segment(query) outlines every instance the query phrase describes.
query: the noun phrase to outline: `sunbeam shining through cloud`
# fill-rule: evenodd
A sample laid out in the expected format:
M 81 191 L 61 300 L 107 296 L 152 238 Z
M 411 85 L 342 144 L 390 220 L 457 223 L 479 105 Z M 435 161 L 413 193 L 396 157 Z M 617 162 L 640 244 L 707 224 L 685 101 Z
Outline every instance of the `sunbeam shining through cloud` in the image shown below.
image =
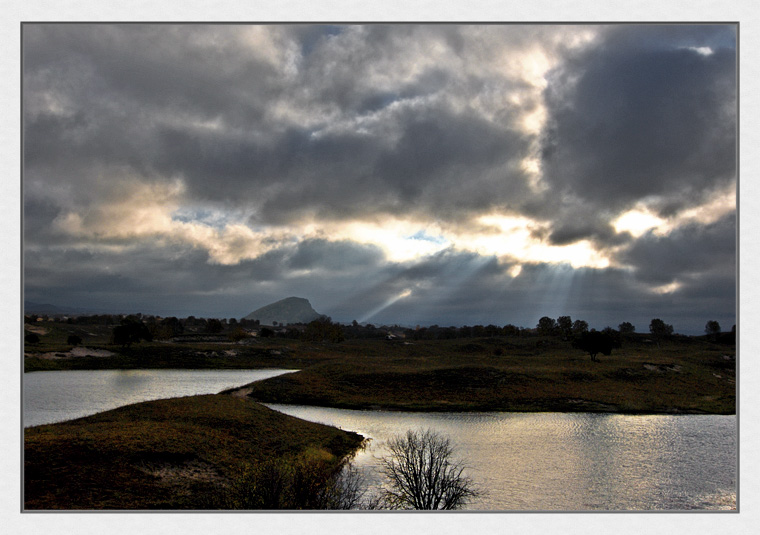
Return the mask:
M 366 314 L 362 317 L 361 322 L 365 322 L 369 320 L 401 299 L 408 297 L 412 294 L 412 290 L 408 289 L 405 289 L 387 300 L 379 306 L 375 308 Z

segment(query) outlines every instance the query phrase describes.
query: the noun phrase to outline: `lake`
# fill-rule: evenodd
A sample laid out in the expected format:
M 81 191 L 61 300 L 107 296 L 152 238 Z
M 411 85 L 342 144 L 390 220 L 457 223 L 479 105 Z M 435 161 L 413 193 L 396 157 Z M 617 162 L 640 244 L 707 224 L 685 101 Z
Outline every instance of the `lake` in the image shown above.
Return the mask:
M 393 435 L 411 429 L 433 429 L 449 437 L 474 480 L 486 493 L 466 508 L 480 510 L 527 511 L 736 509 L 737 495 L 737 416 L 699 415 L 630 415 L 575 413 L 423 413 L 343 410 L 316 407 L 266 404 L 283 413 L 353 431 L 371 439 L 368 448 L 357 455 L 355 462 L 373 493 L 382 483 L 378 460 L 384 453 L 383 442 Z M 214 393 L 294 370 L 113 370 L 36 372 L 24 374 L 24 427 L 72 419 L 133 403 L 155 399 Z
M 58 422 L 81 417 L 139 402 L 174 397 L 218 393 L 224 390 L 295 371 L 280 369 L 238 370 L 184 370 L 153 369 L 149 370 L 107 370 L 51 371 L 25 373 L 23 380 L 24 413 L 23 418 L 25 427 Z
M 737 471 L 737 417 L 717 415 L 648 415 L 642 416 L 584 413 L 419 413 L 381 411 L 361 411 L 302 406 L 267 404 L 271 408 L 300 418 L 354 431 L 372 439 L 368 449 L 356 456 L 355 463 L 374 492 L 382 481 L 377 460 L 386 453 L 382 443 L 393 435 L 412 429 L 433 429 L 449 437 L 468 468 L 468 473 L 487 493 L 466 508 L 484 510 L 659 510 L 734 509 L 736 505 Z

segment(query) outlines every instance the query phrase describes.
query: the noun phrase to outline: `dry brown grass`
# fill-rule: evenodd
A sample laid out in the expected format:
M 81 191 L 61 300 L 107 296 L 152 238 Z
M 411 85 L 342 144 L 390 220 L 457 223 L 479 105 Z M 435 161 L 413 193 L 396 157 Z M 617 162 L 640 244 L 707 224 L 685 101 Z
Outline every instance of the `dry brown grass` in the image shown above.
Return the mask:
M 209 496 L 219 492 L 238 474 L 248 466 L 274 459 L 294 460 L 317 451 L 336 465 L 360 445 L 362 438 L 356 434 L 286 416 L 248 400 L 225 395 L 207 395 L 146 402 L 63 423 L 26 428 L 24 439 L 24 503 L 26 509 L 195 509 L 209 503 Z

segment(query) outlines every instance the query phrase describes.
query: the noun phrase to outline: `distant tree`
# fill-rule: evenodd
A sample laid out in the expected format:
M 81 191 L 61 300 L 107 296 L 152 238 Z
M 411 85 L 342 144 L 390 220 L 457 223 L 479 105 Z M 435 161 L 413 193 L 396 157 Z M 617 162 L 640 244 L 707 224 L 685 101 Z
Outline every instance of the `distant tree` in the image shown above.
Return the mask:
M 633 325 L 629 322 L 624 322 L 620 324 L 619 324 L 618 328 L 621 334 L 628 334 L 636 332 L 635 331 L 635 326 Z
M 717 337 L 721 333 L 721 329 L 720 325 L 717 321 L 711 320 L 706 323 L 705 328 L 705 333 L 714 337 Z
M 130 347 L 132 343 L 138 343 L 142 340 L 151 341 L 153 338 L 147 327 L 142 321 L 127 317 L 123 320 L 121 324 L 115 327 L 112 332 L 112 344 L 124 347 Z
M 597 362 L 596 355 L 600 353 L 607 355 L 611 355 L 614 344 L 612 337 L 607 333 L 595 331 L 591 331 L 583 333 L 573 341 L 573 347 L 580 349 L 590 354 L 592 361 Z
M 184 332 L 184 325 L 177 317 L 167 317 L 158 322 L 153 322 L 148 326 L 154 339 L 170 339 Z M 190 325 L 190 321 L 186 319 L 185 324 Z
M 393 437 L 387 445 L 391 455 L 381 460 L 382 469 L 391 484 L 384 496 L 385 505 L 394 509 L 443 510 L 458 509 L 480 493 L 470 478 L 464 474 L 465 466 L 454 458 L 454 450 L 449 439 L 431 430 L 415 431 L 409 430 L 406 434 Z
M 500 328 L 493 324 L 490 324 L 485 327 L 485 335 L 488 337 L 494 337 L 498 336 L 500 332 Z
M 672 325 L 666 323 L 662 320 L 658 318 L 654 318 L 651 322 L 649 327 L 650 333 L 656 336 L 668 336 L 672 334 L 674 330 Z
M 273 330 L 269 328 L 265 327 L 264 327 L 260 329 L 259 333 L 260 337 L 265 338 L 271 337 L 275 334 Z
M 660 340 L 669 336 L 673 333 L 674 330 L 672 325 L 666 324 L 662 319 L 656 318 L 651 320 L 649 327 L 650 333 L 654 336 L 657 341 L 658 348 L 660 344 Z
M 556 327 L 556 321 L 552 318 L 545 316 L 540 318 L 538 323 L 537 328 L 540 333 L 544 335 L 550 335 L 555 333 Z
M 502 331 L 505 336 L 519 336 L 520 332 L 520 330 L 517 326 L 510 324 L 508 324 L 503 327 Z
M 576 320 L 573 324 L 572 329 L 572 333 L 577 336 L 589 331 L 589 326 L 587 322 L 583 320 Z
M 228 335 L 229 339 L 234 342 L 238 342 L 239 341 L 250 337 L 251 335 L 242 328 L 238 327 L 233 329 Z
M 24 339 L 25 343 L 30 344 L 36 344 L 40 342 L 40 336 L 34 333 L 30 333 L 25 335 Z
M 570 316 L 561 316 L 557 318 L 557 325 L 563 337 L 568 338 L 572 335 L 573 322 Z
M 82 343 L 82 338 L 76 335 L 69 335 L 67 339 L 67 344 L 69 345 L 76 346 Z
M 622 347 L 622 337 L 620 331 L 616 330 L 609 326 L 606 326 L 601 332 L 609 337 L 612 342 L 613 348 L 618 348 Z
M 206 332 L 213 334 L 220 333 L 223 329 L 223 325 L 221 321 L 217 319 L 209 319 L 206 324 Z
M 327 341 L 336 343 L 342 342 L 345 338 L 342 330 L 339 324 L 332 322 L 328 317 L 324 317 L 313 320 L 307 325 L 303 335 L 304 339 L 312 342 Z

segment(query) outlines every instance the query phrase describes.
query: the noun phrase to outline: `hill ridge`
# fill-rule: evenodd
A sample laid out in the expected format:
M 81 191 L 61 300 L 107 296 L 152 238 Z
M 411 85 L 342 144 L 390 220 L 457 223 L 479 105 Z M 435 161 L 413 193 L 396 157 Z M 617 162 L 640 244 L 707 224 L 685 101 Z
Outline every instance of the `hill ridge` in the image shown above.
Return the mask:
M 307 323 L 325 316 L 315 311 L 308 299 L 300 297 L 291 296 L 262 307 L 253 311 L 245 317 L 245 319 L 254 320 L 259 320 L 262 325 L 271 325 L 275 322 L 280 324 Z

